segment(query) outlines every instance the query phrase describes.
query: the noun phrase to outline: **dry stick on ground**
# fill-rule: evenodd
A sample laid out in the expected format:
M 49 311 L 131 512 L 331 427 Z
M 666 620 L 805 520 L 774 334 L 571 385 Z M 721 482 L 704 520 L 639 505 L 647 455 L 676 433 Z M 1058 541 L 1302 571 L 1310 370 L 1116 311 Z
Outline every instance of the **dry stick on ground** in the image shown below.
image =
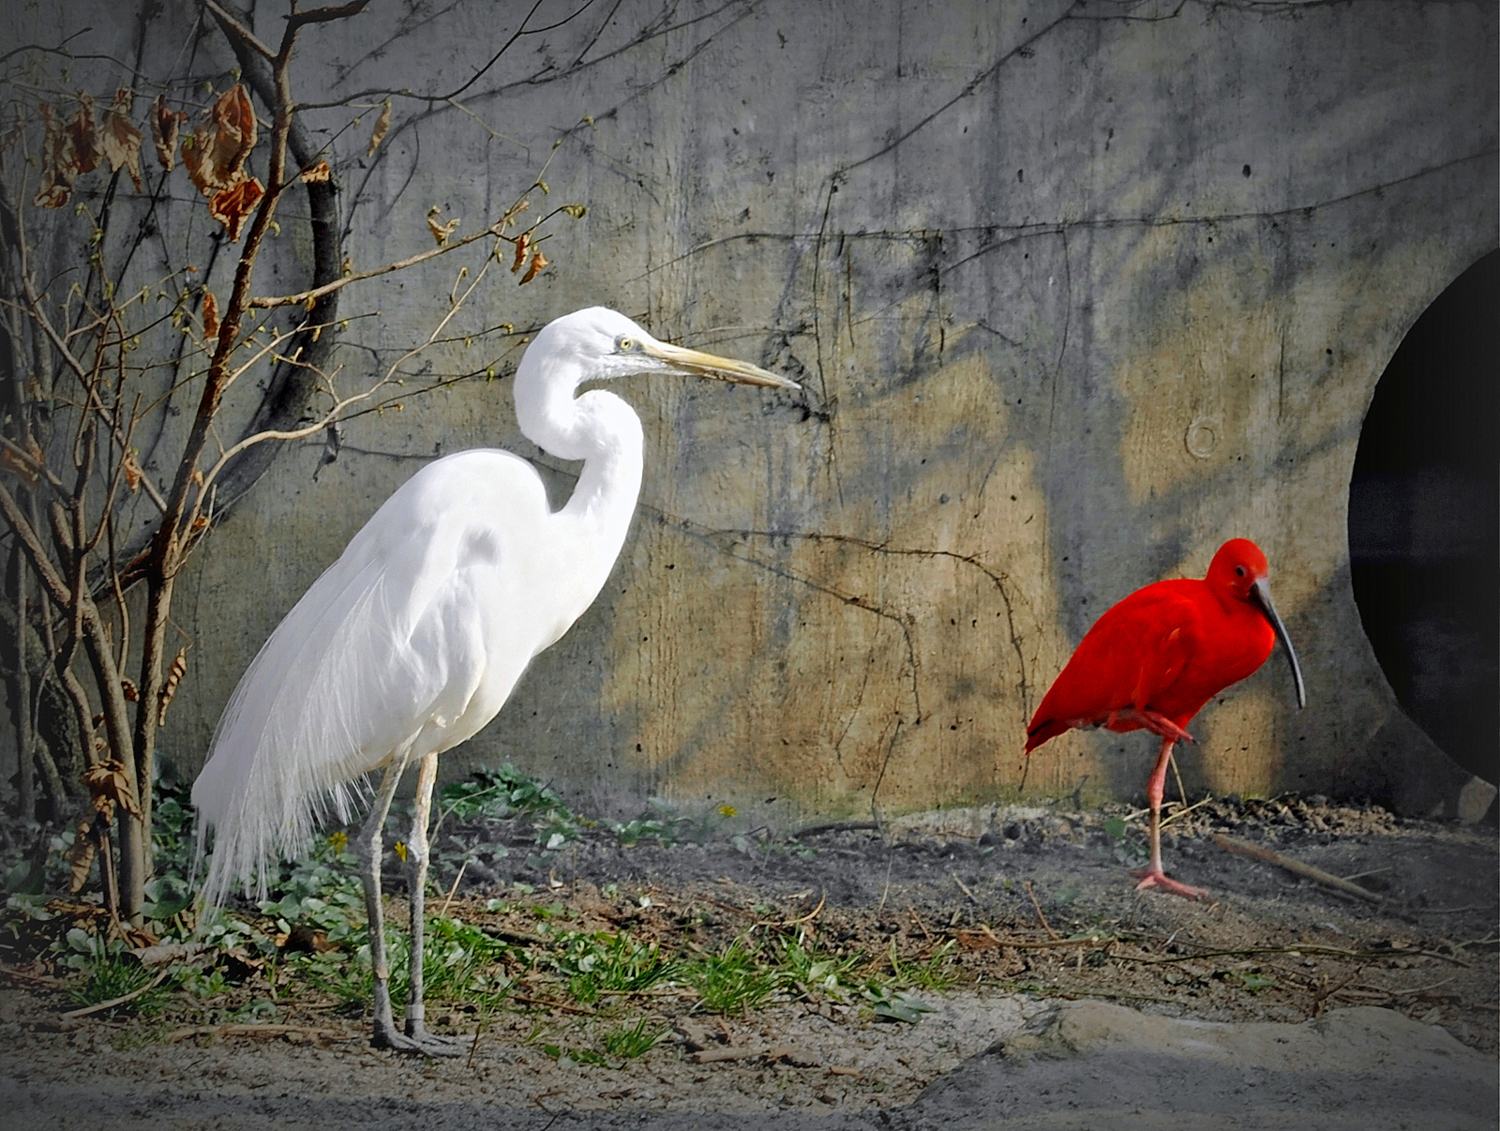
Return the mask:
M 955 874 L 950 873 L 951 877 L 968 898 L 977 905 L 981 903 L 967 885 Z
M 1315 867 L 1267 848 L 1217 833 L 1213 837 L 1214 842 L 1227 851 L 1277 865 L 1292 872 L 1343 892 L 1377 904 L 1383 900 L 1381 896 Z
M 1053 940 L 1058 940 L 1059 936 L 1051 927 L 1041 909 L 1034 892 L 1032 883 L 1028 880 L 1024 885 L 1027 893 L 1032 903 L 1039 921 Z
M 1395 949 L 1375 951 L 1356 951 L 1311 944 L 1293 944 L 1284 946 L 1262 946 L 1198 951 L 1188 954 L 1160 958 L 1119 954 L 1112 955 L 1122 960 L 1148 964 L 1164 964 L 1193 961 L 1213 957 L 1247 957 L 1272 954 L 1316 955 L 1360 960 L 1422 957 L 1433 958 L 1461 967 L 1472 968 L 1471 964 L 1452 956 L 1429 950 L 1417 949 Z

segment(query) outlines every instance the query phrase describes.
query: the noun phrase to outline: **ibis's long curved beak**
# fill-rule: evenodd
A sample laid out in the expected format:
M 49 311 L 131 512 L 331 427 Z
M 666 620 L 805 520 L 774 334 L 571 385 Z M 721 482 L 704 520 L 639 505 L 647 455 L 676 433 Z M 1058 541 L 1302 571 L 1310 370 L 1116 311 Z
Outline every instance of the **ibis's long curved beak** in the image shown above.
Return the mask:
M 797 389 L 801 386 L 789 379 L 749 363 L 657 341 L 641 343 L 643 351 L 660 361 L 673 370 L 707 378 L 760 386 Z
M 1260 606 L 1273 628 L 1284 650 L 1292 671 L 1299 709 L 1304 708 L 1306 704 L 1305 685 L 1296 654 L 1284 624 L 1276 610 L 1271 597 L 1267 578 L 1261 576 L 1255 583 L 1251 591 L 1252 596 Z

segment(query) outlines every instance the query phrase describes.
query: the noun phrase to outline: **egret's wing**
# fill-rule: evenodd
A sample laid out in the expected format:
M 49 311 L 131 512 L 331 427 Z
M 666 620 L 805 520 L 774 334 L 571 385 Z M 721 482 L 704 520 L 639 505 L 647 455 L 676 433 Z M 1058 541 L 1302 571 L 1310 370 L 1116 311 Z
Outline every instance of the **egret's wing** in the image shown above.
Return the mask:
M 349 819 L 352 783 L 395 756 L 405 756 L 424 729 L 440 729 L 462 714 L 482 675 L 483 656 L 471 618 L 453 615 L 455 585 L 471 604 L 487 570 L 498 574 L 503 550 L 493 522 L 494 477 L 473 466 L 475 456 L 504 453 L 467 453 L 430 465 L 388 499 L 335 562 L 308 590 L 267 640 L 231 697 L 217 728 L 209 760 L 194 786 L 193 799 L 205 823 L 216 829 L 214 857 L 203 889 L 214 902 L 238 879 L 263 886 L 263 863 L 274 855 L 300 851 L 328 807 Z M 539 481 L 523 505 L 546 507 Z

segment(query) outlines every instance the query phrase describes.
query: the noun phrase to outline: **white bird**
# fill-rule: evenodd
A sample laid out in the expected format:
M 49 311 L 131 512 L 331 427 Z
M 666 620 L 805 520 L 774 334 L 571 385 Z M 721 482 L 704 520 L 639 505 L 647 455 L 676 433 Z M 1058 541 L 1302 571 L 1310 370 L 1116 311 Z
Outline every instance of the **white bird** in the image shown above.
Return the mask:
M 217 727 L 209 757 L 193 788 L 201 855 L 208 826 L 214 828 L 214 849 L 203 887 L 206 904 L 217 906 L 236 882 L 264 893 L 267 862 L 302 851 L 327 809 L 348 820 L 358 781 L 377 769 L 384 772 L 358 839 L 374 969 L 374 1045 L 430 1055 L 456 1055 L 456 1043 L 429 1033 L 424 1024 L 422 971 L 424 891 L 428 859 L 427 828 L 438 755 L 472 737 L 499 712 L 532 657 L 557 641 L 598 596 L 621 549 L 638 497 L 644 463 L 641 420 L 623 399 L 605 390 L 576 391 L 586 381 L 665 371 L 794 390 L 796 383 L 753 365 L 663 343 L 614 310 L 592 307 L 552 321 L 530 343 L 513 378 L 516 410 L 522 433 L 557 458 L 584 462 L 575 490 L 562 510 L 551 511 L 541 479 L 528 462 L 503 450 L 466 450 L 426 465 L 387 500 L 276 628 L 237 686 Z M 410 987 L 403 1033 L 393 1023 L 380 888 L 383 823 L 403 770 L 417 765 L 415 810 L 406 855 L 411 916 Z

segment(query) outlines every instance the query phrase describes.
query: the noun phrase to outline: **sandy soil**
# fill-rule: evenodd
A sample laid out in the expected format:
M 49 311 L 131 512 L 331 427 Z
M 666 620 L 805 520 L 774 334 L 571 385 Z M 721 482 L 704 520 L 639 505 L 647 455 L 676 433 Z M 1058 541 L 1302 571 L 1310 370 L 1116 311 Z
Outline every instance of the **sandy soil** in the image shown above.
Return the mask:
M 719 947 L 747 932 L 783 931 L 818 945 L 921 963 L 938 957 L 955 984 L 915 994 L 933 1009 L 913 1024 L 878 1019 L 867 1002 L 808 993 L 728 1019 L 699 1013 L 692 992 L 668 988 L 582 1007 L 524 979 L 480 1033 L 464 1004 L 433 1006 L 436 1028 L 471 1042 L 465 1057 L 431 1062 L 369 1049 L 364 1020 L 299 992 L 261 1027 L 183 1024 L 179 1018 L 59 1021 L 70 1004 L 42 966 L 6 971 L 0 1003 L 0 1127 L 363 1127 L 902 1128 L 1289 1127 L 1310 1115 L 1329 1128 L 1495 1128 L 1500 1037 L 1496 831 L 1399 820 L 1380 810 L 1285 800 L 1203 803 L 1175 820 L 1165 846 L 1169 873 L 1213 891 L 1201 904 L 1134 889 L 1125 872 L 1141 849 L 1136 820 L 1122 841 L 1105 824 L 1131 811 L 991 810 L 928 814 L 881 829 L 822 829 L 793 840 L 621 848 L 610 835 L 592 835 L 552 857 L 478 858 L 448 913 L 522 944 L 540 920 L 584 930 L 624 930 L 667 947 Z M 643 1017 L 671 1029 L 668 1040 L 617 1068 L 547 1055 L 546 1044 L 583 1047 L 604 1026 Z M 1361 901 L 1220 848 L 1214 832 L 1258 843 L 1366 886 L 1381 902 Z M 493 822 L 445 830 L 457 845 L 524 837 Z M 261 970 L 227 995 L 268 992 Z

